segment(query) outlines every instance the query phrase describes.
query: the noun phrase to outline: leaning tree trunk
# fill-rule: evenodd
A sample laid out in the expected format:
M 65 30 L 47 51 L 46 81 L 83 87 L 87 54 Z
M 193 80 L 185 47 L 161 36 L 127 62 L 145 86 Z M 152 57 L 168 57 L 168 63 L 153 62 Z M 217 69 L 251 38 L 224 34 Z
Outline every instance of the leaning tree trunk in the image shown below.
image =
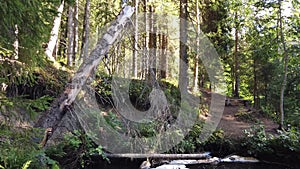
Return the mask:
M 98 41 L 94 50 L 90 54 L 88 58 L 83 62 L 69 84 L 66 87 L 64 91 L 52 104 L 49 110 L 47 111 L 40 117 L 34 127 L 52 128 L 54 132 L 62 119 L 66 114 L 66 108 L 72 105 L 73 102 L 80 91 L 85 84 L 88 78 L 93 72 L 103 58 L 108 52 L 114 42 L 118 40 L 125 25 L 130 22 L 128 18 L 133 14 L 134 8 L 130 6 L 125 6 L 115 21 L 108 27 L 107 31 L 103 35 Z

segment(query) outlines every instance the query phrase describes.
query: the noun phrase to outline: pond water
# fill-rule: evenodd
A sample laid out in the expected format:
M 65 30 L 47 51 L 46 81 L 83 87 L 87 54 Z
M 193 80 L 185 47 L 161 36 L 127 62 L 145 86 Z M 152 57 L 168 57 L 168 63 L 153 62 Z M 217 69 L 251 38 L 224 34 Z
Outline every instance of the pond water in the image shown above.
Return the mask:
M 267 163 L 263 162 L 255 163 L 221 163 L 223 162 L 216 164 L 198 164 L 186 165 L 185 164 L 186 168 L 193 169 L 297 169 L 299 168 L 294 168 L 281 164 Z M 136 160 L 138 159 L 133 160 L 129 159 L 111 159 L 109 163 L 105 161 L 101 160 L 97 162 L 94 161 L 94 164 L 87 168 L 92 169 L 139 169 L 140 164 L 145 160 L 141 159 Z M 174 167 L 174 168 L 170 166 L 170 167 L 165 169 L 182 169 L 180 168 Z M 152 168 L 159 167 L 157 166 L 156 166 Z M 164 169 L 166 168 L 161 167 Z

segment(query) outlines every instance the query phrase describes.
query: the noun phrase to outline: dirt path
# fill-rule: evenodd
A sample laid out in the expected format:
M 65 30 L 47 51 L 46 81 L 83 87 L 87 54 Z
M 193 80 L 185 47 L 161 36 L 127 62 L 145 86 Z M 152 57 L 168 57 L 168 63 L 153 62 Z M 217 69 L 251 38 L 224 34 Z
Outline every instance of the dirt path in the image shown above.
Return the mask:
M 221 120 L 218 126 L 218 129 L 222 129 L 224 131 L 225 135 L 226 136 L 236 138 L 241 136 L 244 134 L 243 131 L 250 128 L 258 122 L 259 122 L 265 126 L 265 131 L 268 133 L 272 134 L 276 133 L 276 129 L 278 128 L 278 124 L 277 124 L 270 119 L 264 117 L 258 113 L 253 111 L 250 111 L 244 107 L 240 105 L 236 105 L 232 106 L 227 106 L 224 108 L 224 112 Z M 246 120 L 248 119 L 238 118 L 241 117 L 246 117 L 244 116 L 253 118 L 251 119 Z
M 268 133 L 272 134 L 276 134 L 276 129 L 278 128 L 278 124 L 277 124 L 271 119 L 263 116 L 260 112 L 255 110 L 256 109 L 251 108 L 251 105 L 247 106 L 246 106 L 241 102 L 235 102 L 231 104 L 233 105 L 223 107 L 225 108 L 220 122 L 218 125 L 217 129 L 222 129 L 224 132 L 225 136 L 233 138 L 237 138 L 243 136 L 244 136 L 244 130 L 246 129 L 250 129 L 253 125 L 258 124 L 263 124 L 265 127 L 265 131 Z M 202 89 L 202 95 L 204 103 L 209 105 L 211 100 L 211 92 L 206 91 Z M 201 118 L 205 119 L 207 118 L 202 116 Z M 242 100 L 240 99 L 236 99 L 240 101 Z

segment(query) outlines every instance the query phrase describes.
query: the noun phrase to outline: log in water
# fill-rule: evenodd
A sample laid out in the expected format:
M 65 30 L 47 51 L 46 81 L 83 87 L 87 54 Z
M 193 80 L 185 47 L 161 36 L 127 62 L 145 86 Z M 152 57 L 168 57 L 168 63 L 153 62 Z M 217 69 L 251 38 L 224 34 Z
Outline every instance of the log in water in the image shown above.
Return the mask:
M 206 153 L 194 154 L 136 154 L 132 153 L 122 154 L 107 154 L 105 155 L 109 158 L 152 158 L 152 159 L 156 158 L 165 159 L 201 159 L 210 158 L 210 152 L 204 152 Z

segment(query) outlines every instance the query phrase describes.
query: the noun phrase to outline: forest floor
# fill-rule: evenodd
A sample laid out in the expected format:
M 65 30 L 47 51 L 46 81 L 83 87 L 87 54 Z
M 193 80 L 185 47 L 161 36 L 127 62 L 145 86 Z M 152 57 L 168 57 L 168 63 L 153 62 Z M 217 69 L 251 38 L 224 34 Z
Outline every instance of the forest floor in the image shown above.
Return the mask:
M 238 138 L 244 136 L 244 130 L 249 129 L 253 126 L 259 124 L 264 125 L 265 131 L 269 134 L 273 134 L 273 135 L 277 133 L 276 131 L 278 128 L 278 124 L 274 122 L 274 120 L 269 117 L 268 117 L 258 110 L 256 110 L 250 105 L 246 107 L 241 103 L 235 103 L 229 106 L 224 106 L 224 111 L 223 113 L 220 121 L 217 128 L 223 130 L 226 137 L 231 138 Z M 202 97 L 204 98 L 205 102 L 204 104 L 210 104 L 211 97 L 211 93 L 207 91 L 202 90 Z M 30 126 L 31 126 L 31 124 L 25 121 L 15 123 L 16 128 L 17 127 L 26 128 Z M 0 121 L 4 122 L 4 117 L 0 114 Z M 208 118 L 203 116 L 199 118 Z M 233 98 L 230 99 L 234 100 Z
M 278 124 L 277 124 L 271 119 L 260 114 L 259 115 L 260 112 L 250 110 L 243 107 L 237 106 L 225 106 L 223 114 L 221 120 L 218 126 L 218 129 L 222 129 L 224 132 L 225 136 L 227 136 L 231 138 L 237 138 L 243 135 L 243 133 L 245 129 L 250 129 L 253 125 L 257 124 L 261 124 L 265 126 L 265 129 L 266 133 L 272 134 L 276 134 L 276 129 L 278 129 Z M 247 116 L 244 119 L 243 116 Z
M 228 106 L 224 106 L 224 111 L 222 115 L 221 119 L 218 125 L 217 129 L 222 129 L 224 132 L 225 136 L 229 137 L 230 138 L 238 138 L 244 136 L 244 130 L 250 129 L 253 126 L 259 124 L 264 125 L 265 131 L 265 132 L 269 134 L 273 134 L 273 135 L 277 133 L 278 125 L 278 124 L 274 122 L 274 120 L 269 117 L 265 116 L 261 111 L 254 109 L 251 105 L 247 106 L 246 106 L 242 103 L 237 103 L 236 102 Z M 211 97 L 211 93 L 206 91 L 202 93 L 202 95 L 206 101 L 210 101 Z M 234 100 L 236 99 L 232 98 L 230 99 Z

